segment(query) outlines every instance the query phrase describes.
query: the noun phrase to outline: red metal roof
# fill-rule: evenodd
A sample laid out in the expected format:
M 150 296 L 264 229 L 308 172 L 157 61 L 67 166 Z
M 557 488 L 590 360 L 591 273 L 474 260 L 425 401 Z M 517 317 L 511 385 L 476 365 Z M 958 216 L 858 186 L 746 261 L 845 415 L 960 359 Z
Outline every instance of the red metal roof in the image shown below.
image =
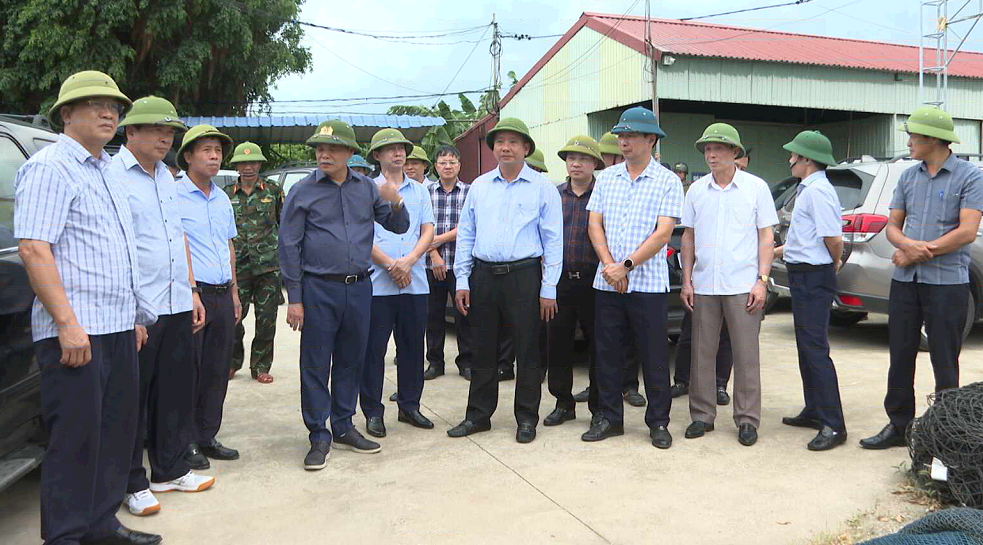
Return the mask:
M 909 73 L 919 73 L 918 47 L 888 43 L 771 31 L 706 23 L 663 19 L 651 19 L 652 38 L 659 58 L 663 54 L 684 55 L 839 67 L 857 69 Z M 584 13 L 578 21 L 510 91 L 503 99 L 502 106 L 507 102 L 577 33 L 584 25 L 644 54 L 645 19 L 641 17 L 591 13 Z M 983 78 L 983 53 L 959 52 L 949 65 L 949 76 Z M 925 49 L 926 66 L 935 65 L 935 50 Z

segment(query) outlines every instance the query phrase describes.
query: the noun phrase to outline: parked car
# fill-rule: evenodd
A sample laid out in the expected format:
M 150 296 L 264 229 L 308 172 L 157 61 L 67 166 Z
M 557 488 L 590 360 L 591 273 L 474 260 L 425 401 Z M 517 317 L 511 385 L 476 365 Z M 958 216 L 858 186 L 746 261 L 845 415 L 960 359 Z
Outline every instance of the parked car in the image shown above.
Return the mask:
M 278 184 L 286 195 L 293 186 L 295 184 L 316 170 L 317 166 L 317 162 L 296 162 L 285 164 L 276 169 L 261 173 L 261 177 L 265 180 Z
M 837 193 L 843 210 L 844 252 L 842 260 L 843 265 L 837 276 L 837 293 L 834 300 L 830 323 L 834 326 L 849 327 L 866 318 L 869 312 L 887 314 L 893 266 L 891 258 L 895 249 L 887 239 L 885 229 L 889 215 L 889 204 L 901 173 L 918 162 L 903 156 L 887 160 L 865 157 L 844 162 L 827 170 L 827 176 Z M 968 336 L 975 322 L 983 318 L 983 228 L 969 247 L 971 261 L 969 270 L 971 301 L 968 307 L 964 337 Z M 782 261 L 776 260 L 772 270 L 773 288 L 784 295 L 789 294 L 787 269 Z M 784 243 L 795 202 L 794 196 L 779 212 L 780 225 L 776 230 L 776 239 L 779 244 Z M 927 339 L 923 326 L 921 347 L 927 349 Z M 983 163 L 975 162 L 977 166 L 983 169 Z
M 56 135 L 48 130 L 12 117 L 0 116 L 0 492 L 39 465 L 43 457 L 46 439 L 41 421 L 40 374 L 31 335 L 31 312 L 34 296 L 26 271 L 17 251 L 17 241 L 13 235 L 14 197 L 14 181 L 17 170 L 30 156 L 56 140 Z
M 228 185 L 235 183 L 238 179 L 239 175 L 237 171 L 233 170 L 223 170 L 225 169 L 219 171 L 216 175 L 212 177 L 212 182 L 216 184 L 219 188 L 224 188 Z

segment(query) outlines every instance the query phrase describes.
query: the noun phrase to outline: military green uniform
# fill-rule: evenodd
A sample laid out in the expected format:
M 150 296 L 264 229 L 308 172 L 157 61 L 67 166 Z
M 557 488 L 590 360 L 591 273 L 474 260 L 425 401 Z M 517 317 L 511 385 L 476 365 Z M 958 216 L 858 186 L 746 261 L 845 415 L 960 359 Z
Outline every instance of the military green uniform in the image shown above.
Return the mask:
M 270 182 L 257 182 L 248 196 L 238 182 L 225 188 L 234 209 L 238 234 L 234 241 L 236 252 L 236 270 L 239 296 L 242 307 L 242 319 L 236 328 L 236 339 L 231 366 L 233 370 L 241 369 L 244 359 L 244 322 L 252 302 L 256 306 L 256 326 L 251 348 L 250 369 L 253 378 L 270 371 L 274 353 L 274 342 L 278 306 L 284 303 L 281 286 L 277 249 L 279 222 L 285 195 L 280 187 Z

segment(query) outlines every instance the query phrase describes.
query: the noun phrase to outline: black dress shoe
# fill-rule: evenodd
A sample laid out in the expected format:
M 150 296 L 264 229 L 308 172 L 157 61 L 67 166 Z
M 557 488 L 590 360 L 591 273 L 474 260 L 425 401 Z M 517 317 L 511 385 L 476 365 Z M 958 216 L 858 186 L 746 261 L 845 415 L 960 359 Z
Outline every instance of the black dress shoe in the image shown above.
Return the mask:
M 646 405 L 646 399 L 636 390 L 630 390 L 623 393 L 623 397 L 628 404 L 634 407 L 642 407 Z
M 650 436 L 652 440 L 652 445 L 661 449 L 669 449 L 672 444 L 672 437 L 666 426 L 658 426 L 650 430 Z
M 334 437 L 334 447 L 337 449 L 347 450 L 358 453 L 367 454 L 373 454 L 381 451 L 381 445 L 362 436 L 357 430 L 353 428 L 343 435 L 339 437 Z
M 445 374 L 444 365 L 440 364 L 436 364 L 430 363 L 424 374 L 424 380 L 432 380 L 436 378 Z
M 477 424 L 469 420 L 463 420 L 461 423 L 447 431 L 448 436 L 455 438 L 464 437 L 476 433 L 487 431 L 491 429 L 490 423 L 484 424 Z
M 882 450 L 888 448 L 906 446 L 906 441 L 904 435 L 892 424 L 887 424 L 877 435 L 860 440 L 861 447 L 872 450 Z
M 739 428 L 738 439 L 740 443 L 745 446 L 752 446 L 758 441 L 758 435 L 755 426 L 746 423 L 740 425 Z
M 687 427 L 684 436 L 688 439 L 703 437 L 708 432 L 712 432 L 714 429 L 714 424 L 700 421 L 694 421 Z
M 202 453 L 209 458 L 219 460 L 237 460 L 239 457 L 239 453 L 237 450 L 225 447 L 218 441 L 213 439 L 209 444 L 201 444 L 199 447 Z
M 801 413 L 794 417 L 783 417 L 782 424 L 794 427 L 798 427 L 819 430 L 823 429 L 824 425 L 817 419 L 806 417 Z
M 536 429 L 534 425 L 526 423 L 518 425 L 516 436 L 516 442 L 524 444 L 530 443 L 536 438 Z
M 824 426 L 814 439 L 809 442 L 807 446 L 808 450 L 815 451 L 822 451 L 829 450 L 846 442 L 847 434 L 845 431 L 840 432 L 834 431 L 830 426 Z
M 210 468 L 210 463 L 206 457 L 201 452 L 197 444 L 192 443 L 188 447 L 184 455 L 185 461 L 188 465 L 190 469 L 197 470 L 206 470 Z
M 432 421 L 425 417 L 419 410 L 407 411 L 400 410 L 398 413 L 398 421 L 400 422 L 407 423 L 415 427 L 423 429 L 433 429 L 434 425 Z
M 718 387 L 716 393 L 716 402 L 718 406 L 725 406 L 729 404 L 731 400 L 731 398 L 726 389 Z
M 368 434 L 374 437 L 381 438 L 386 437 L 387 431 L 382 417 L 370 417 L 366 419 L 366 430 Z
M 393 392 L 389 398 L 389 401 L 392 402 L 396 402 L 397 400 L 398 392 Z
M 110 545 L 153 545 L 162 542 L 162 536 L 155 534 L 146 533 L 132 530 L 122 526 L 120 526 L 115 533 L 94 543 Z
M 573 400 L 578 403 L 588 402 L 590 392 L 590 388 L 588 387 L 573 396 Z
M 614 426 L 605 418 L 601 417 L 596 419 L 596 422 L 592 421 L 592 424 L 588 431 L 581 435 L 581 439 L 586 442 L 594 442 L 601 441 L 610 437 L 619 436 L 624 434 L 623 426 Z
M 506 381 L 515 379 L 515 373 L 513 367 L 505 367 L 499 369 L 499 381 Z
M 304 459 L 304 466 L 305 470 L 319 470 L 327 466 L 327 461 L 330 455 L 330 443 L 326 441 L 317 441 L 312 444 L 309 452 Z
M 575 410 L 571 409 L 555 408 L 543 421 L 544 426 L 556 426 L 568 421 L 574 420 L 576 416 Z
M 464 368 L 459 370 L 459 375 L 463 377 L 468 381 L 472 381 L 472 372 L 470 368 Z
M 671 386 L 670 393 L 672 398 L 676 398 L 689 394 L 688 383 L 677 383 Z

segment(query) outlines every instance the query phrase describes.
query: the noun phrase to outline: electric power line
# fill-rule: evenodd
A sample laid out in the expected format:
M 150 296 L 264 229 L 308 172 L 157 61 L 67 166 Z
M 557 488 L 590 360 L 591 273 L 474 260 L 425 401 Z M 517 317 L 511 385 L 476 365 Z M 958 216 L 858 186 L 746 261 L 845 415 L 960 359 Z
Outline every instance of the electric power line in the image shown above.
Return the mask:
M 795 0 L 795 1 L 779 4 L 749 8 L 714 14 L 691 17 L 683 18 L 678 19 L 681 21 L 685 21 L 701 19 L 712 18 L 726 15 L 730 15 L 767 9 L 804 4 L 813 1 L 811 0 Z

